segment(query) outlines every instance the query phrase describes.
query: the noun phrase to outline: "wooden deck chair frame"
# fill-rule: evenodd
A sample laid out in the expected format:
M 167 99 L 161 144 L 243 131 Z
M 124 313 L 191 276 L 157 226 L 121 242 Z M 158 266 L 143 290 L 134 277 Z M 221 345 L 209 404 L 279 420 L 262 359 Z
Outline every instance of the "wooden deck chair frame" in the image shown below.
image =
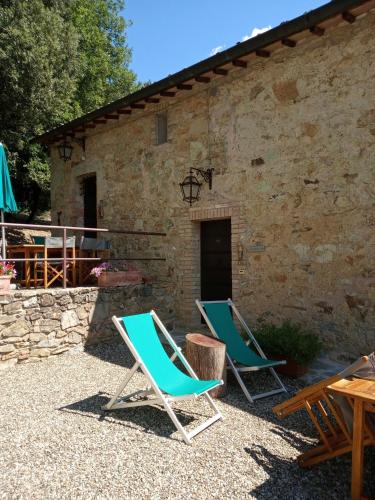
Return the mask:
M 57 281 L 63 281 L 63 265 L 60 257 L 60 260 L 56 259 L 56 262 L 51 262 L 44 260 L 43 274 L 44 276 L 44 288 L 48 288 Z M 76 286 L 76 262 L 75 247 L 67 249 L 68 256 L 66 261 L 67 263 L 67 283 L 72 285 L 73 287 Z M 48 251 L 45 247 L 44 254 L 44 259 L 48 259 Z M 71 280 L 69 276 L 70 271 L 72 275 Z M 37 282 L 37 278 L 33 280 Z
M 135 363 L 128 374 L 119 386 L 111 400 L 102 408 L 105 410 L 114 410 L 118 409 L 149 405 L 162 405 L 165 409 L 177 430 L 180 432 L 186 444 L 191 444 L 194 437 L 218 420 L 224 420 L 223 416 L 207 391 L 198 395 L 194 394 L 190 394 L 185 396 L 172 396 L 161 391 L 150 372 L 129 338 L 124 325 L 120 317 L 113 316 L 112 320 L 133 356 L 135 360 Z M 181 401 L 195 399 L 202 395 L 216 414 L 204 422 L 188 433 L 179 421 L 172 407 L 173 403 Z M 199 379 L 184 356 L 181 349 L 177 345 L 155 312 L 151 309 L 150 314 L 174 352 L 170 359 L 173 361 L 178 358 L 191 377 L 197 380 Z M 119 397 L 138 369 L 140 369 L 149 381 L 150 386 L 144 390 L 138 390 L 123 397 Z M 153 398 L 136 401 L 130 401 L 134 397 L 147 397 L 154 394 Z
M 241 388 L 249 402 L 253 403 L 255 400 L 274 395 L 284 392 L 288 392 L 281 380 L 277 374 L 273 367 L 259 367 L 238 365 L 229 355 L 227 351 L 226 355 L 228 363 L 227 368 L 231 369 L 235 376 Z M 261 369 L 269 369 L 274 378 L 280 387 L 279 389 L 276 389 L 262 393 L 251 395 L 246 386 L 241 376 L 241 373 L 260 370 Z M 212 301 L 203 301 L 196 298 L 196 303 L 199 310 L 206 322 L 211 332 L 216 338 L 220 339 L 220 338 L 208 317 L 208 316 L 203 306 L 207 303 L 224 303 L 228 304 L 244 329 L 249 339 L 245 342 L 247 346 L 254 344 L 258 354 L 264 359 L 268 359 L 261 348 L 248 326 L 231 299 Z M 286 364 L 286 361 L 281 361 L 276 364 Z
M 281 419 L 299 410 L 305 409 L 318 433 L 320 440 L 319 445 L 298 456 L 298 462 L 301 467 L 309 467 L 334 457 L 350 452 L 352 449 L 352 436 L 339 405 L 329 394 L 327 387 L 351 375 L 365 365 L 368 360 L 368 356 L 364 356 L 338 374 L 303 389 L 290 399 L 278 405 L 273 408 L 274 413 Z M 370 444 L 375 445 L 375 433 L 367 423 L 365 426 L 364 447 Z M 351 400 L 347 400 L 349 405 L 352 407 Z
M 61 250 L 61 247 L 52 246 L 48 246 L 48 241 L 53 239 L 58 240 L 62 240 L 62 237 L 46 237 L 44 245 L 43 252 L 35 252 L 34 257 L 34 286 L 36 287 L 39 282 L 43 282 L 44 288 L 48 288 L 57 281 L 63 281 L 63 266 L 62 257 L 57 257 L 55 261 L 48 260 L 50 257 L 49 250 L 52 251 L 55 249 Z M 75 246 L 76 238 L 74 236 L 68 238 L 67 255 L 67 283 L 71 284 L 73 287 L 76 286 L 76 250 Z M 42 278 L 37 277 L 40 271 L 42 274 Z M 39 261 L 40 257 L 44 259 L 43 261 Z M 69 276 L 71 273 L 71 280 Z

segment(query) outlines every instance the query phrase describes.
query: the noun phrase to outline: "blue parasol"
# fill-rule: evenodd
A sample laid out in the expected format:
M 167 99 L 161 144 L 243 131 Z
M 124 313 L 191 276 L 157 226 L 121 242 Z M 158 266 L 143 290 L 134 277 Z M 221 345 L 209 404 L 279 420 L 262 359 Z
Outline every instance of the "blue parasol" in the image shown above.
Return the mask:
M 0 145 L 0 204 L 1 222 L 4 222 L 4 212 L 17 212 L 18 210 L 16 202 L 14 198 L 10 177 L 7 162 L 4 146 L 1 142 Z M 6 227 L 2 226 L 1 231 L 2 249 L 1 253 L 3 258 L 6 258 L 5 228 Z

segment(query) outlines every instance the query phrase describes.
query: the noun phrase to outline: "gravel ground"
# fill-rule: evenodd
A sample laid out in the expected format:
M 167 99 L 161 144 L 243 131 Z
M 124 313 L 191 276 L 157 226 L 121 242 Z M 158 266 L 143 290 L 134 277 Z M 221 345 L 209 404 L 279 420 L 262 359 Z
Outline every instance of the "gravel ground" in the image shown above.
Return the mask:
M 62 356 L 39 363 L 21 365 L 1 373 L 0 410 L 0 499 L 107 498 L 130 499 L 141 498 L 164 499 L 169 498 L 210 499 L 219 498 L 346 499 L 350 491 L 350 456 L 334 459 L 309 470 L 300 470 L 295 457 L 315 442 L 313 430 L 303 411 L 280 422 L 272 415 L 271 406 L 283 400 L 284 395 L 263 400 L 250 407 L 235 384 L 231 382 L 229 395 L 218 403 L 226 421 L 216 423 L 195 438 L 192 446 L 185 445 L 164 412 L 152 407 L 121 410 L 104 414 L 100 409 L 126 373 L 132 363 L 124 345 L 107 345 L 93 348 L 84 353 Z M 211 414 L 206 404 L 195 401 L 178 405 L 182 422 L 190 427 Z M 375 495 L 375 485 L 370 479 L 375 469 L 375 454 L 373 448 L 365 452 L 367 495 Z M 143 376 L 138 374 L 132 379 L 131 388 L 135 390 L 143 386 Z M 256 382 L 264 385 L 264 376 L 257 375 Z M 287 387 L 293 392 L 297 389 L 290 380 Z

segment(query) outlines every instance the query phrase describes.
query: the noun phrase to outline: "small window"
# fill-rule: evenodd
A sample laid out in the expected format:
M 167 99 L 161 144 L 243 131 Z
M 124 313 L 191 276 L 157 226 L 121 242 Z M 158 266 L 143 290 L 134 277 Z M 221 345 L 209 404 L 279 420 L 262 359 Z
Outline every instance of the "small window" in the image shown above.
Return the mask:
M 159 145 L 167 142 L 168 138 L 167 129 L 168 126 L 167 121 L 167 114 L 165 113 L 161 113 L 156 115 L 156 144 Z

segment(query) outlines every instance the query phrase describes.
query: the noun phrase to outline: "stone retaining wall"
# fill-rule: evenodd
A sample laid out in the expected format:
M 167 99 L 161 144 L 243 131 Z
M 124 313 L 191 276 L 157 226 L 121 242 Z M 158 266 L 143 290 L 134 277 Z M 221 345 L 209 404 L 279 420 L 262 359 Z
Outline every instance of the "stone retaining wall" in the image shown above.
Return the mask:
M 36 361 L 74 349 L 82 350 L 85 345 L 108 340 L 117 335 L 111 321 L 111 316 L 149 311 L 155 309 L 169 328 L 173 321 L 173 313 L 172 302 L 162 287 L 151 285 L 128 285 L 123 287 L 109 288 L 104 289 L 95 287 L 67 289 L 27 290 L 14 291 L 8 296 L 0 296 L 0 368 L 12 366 L 19 362 L 27 362 Z

